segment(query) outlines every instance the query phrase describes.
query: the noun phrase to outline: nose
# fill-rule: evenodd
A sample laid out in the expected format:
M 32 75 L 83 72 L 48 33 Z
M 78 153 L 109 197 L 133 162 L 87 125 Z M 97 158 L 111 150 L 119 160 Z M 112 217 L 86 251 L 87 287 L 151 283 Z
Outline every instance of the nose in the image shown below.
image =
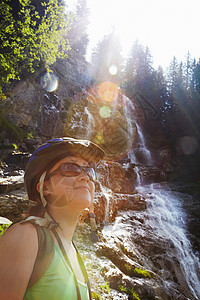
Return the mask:
M 91 179 L 89 177 L 83 169 L 82 170 L 80 174 L 79 173 L 78 179 L 82 181 L 88 181 Z

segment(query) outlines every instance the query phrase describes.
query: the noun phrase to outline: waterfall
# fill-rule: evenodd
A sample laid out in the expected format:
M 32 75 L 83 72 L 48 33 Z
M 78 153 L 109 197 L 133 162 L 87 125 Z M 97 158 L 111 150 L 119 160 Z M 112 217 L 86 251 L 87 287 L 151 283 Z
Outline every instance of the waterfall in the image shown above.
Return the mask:
M 85 138 L 90 140 L 91 138 L 91 137 L 93 130 L 94 122 L 94 118 L 92 114 L 90 112 L 86 106 L 85 108 L 85 114 L 86 114 L 88 118 L 87 127 L 87 136 Z
M 181 281 L 179 283 L 183 291 L 184 289 L 186 295 L 189 291 L 196 299 L 200 299 L 200 262 L 197 256 L 193 253 L 191 244 L 188 237 L 186 222 L 187 217 L 182 207 L 181 201 L 184 194 L 173 192 L 165 186 L 156 184 L 142 186 L 142 181 L 140 177 L 137 157 L 135 153 L 135 149 L 132 149 L 128 154 L 128 156 L 130 163 L 136 164 L 134 168 L 137 177 L 136 184 L 138 192 L 146 198 L 147 208 L 143 213 L 141 211 L 140 216 L 144 221 L 144 228 L 150 228 L 150 231 L 156 236 L 155 241 L 157 243 L 157 238 L 165 241 L 166 247 L 167 259 L 171 260 L 174 267 L 175 276 Z M 147 149 L 144 136 L 140 127 L 136 122 L 137 131 L 139 138 L 139 149 L 145 158 L 144 163 L 148 165 L 153 165 L 152 161 L 151 152 Z
M 173 192 L 168 188 L 166 189 L 167 185 L 163 186 L 158 184 L 154 184 L 142 186 L 138 168 L 135 166 L 135 171 L 137 175 L 137 180 L 136 184 L 138 192 L 145 197 L 147 205 L 147 209 L 144 213 L 144 218 L 146 226 L 150 227 L 153 232 L 162 239 L 169 242 L 170 246 L 167 250 L 168 255 L 174 262 L 174 266 L 176 263 L 180 266 L 175 267 L 175 272 L 178 279 L 181 272 L 185 282 L 180 282 L 181 286 L 187 285 L 192 295 L 194 295 L 195 299 L 200 299 L 200 262 L 197 256 L 194 255 L 191 244 L 188 238 L 188 234 L 186 224 L 186 215 L 181 204 L 181 198 L 184 196 L 180 193 Z M 149 166 L 152 164 L 151 152 L 147 149 L 144 137 L 138 124 L 136 123 L 138 133 L 143 151 L 146 158 L 146 162 Z M 134 153 L 129 154 L 129 157 L 133 163 L 137 162 Z M 186 286 L 184 290 L 187 290 Z M 187 195 L 188 199 L 189 195 Z
M 112 195 L 111 196 L 112 191 L 108 188 L 107 188 L 104 186 L 99 182 L 100 188 L 102 192 L 105 197 L 106 201 L 105 206 L 105 224 L 108 224 L 109 220 L 109 211 L 110 199 Z
M 141 150 L 143 154 L 145 159 L 145 163 L 150 165 L 152 163 L 151 152 L 147 149 L 144 137 L 140 127 L 138 124 L 139 123 L 136 123 L 137 131 L 139 136 L 140 142 L 139 144 L 140 148 L 140 152 Z
M 146 197 L 147 205 L 147 209 L 145 213 L 146 217 L 144 219 L 147 226 L 151 227 L 156 236 L 158 236 L 170 242 L 171 247 L 168 248 L 168 256 L 172 258 L 175 264 L 179 261 L 180 267 L 176 269 L 177 277 L 180 277 L 180 271 L 185 279 L 192 295 L 194 295 L 195 299 L 200 299 L 200 260 L 193 254 L 191 243 L 187 237 L 186 220 L 186 215 L 182 208 L 181 201 L 182 193 L 177 193 L 164 189 L 162 185 L 155 187 L 155 183 L 145 187 L 139 187 L 138 191 Z

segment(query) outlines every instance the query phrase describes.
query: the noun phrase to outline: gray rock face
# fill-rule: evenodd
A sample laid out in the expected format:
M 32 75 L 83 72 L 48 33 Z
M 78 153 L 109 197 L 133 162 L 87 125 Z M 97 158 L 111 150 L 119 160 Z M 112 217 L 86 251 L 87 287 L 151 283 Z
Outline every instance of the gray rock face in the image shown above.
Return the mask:
M 83 70 L 87 69 L 87 63 L 78 57 L 71 58 L 69 56 L 67 60 L 59 59 L 52 67 L 53 74 L 58 78 L 58 83 L 57 81 L 58 88 L 54 90 L 50 82 L 41 83 L 41 79 L 45 72 L 44 70 L 39 70 L 33 75 L 23 81 L 17 82 L 14 88 L 10 91 L 5 101 L 0 104 L 0 108 L 3 114 L 13 125 L 29 132 L 34 129 L 38 135 L 43 138 L 49 138 L 53 136 L 62 136 L 65 119 L 70 100 L 73 96 L 79 92 L 89 84 L 91 80 L 90 80 L 89 76 L 84 75 Z

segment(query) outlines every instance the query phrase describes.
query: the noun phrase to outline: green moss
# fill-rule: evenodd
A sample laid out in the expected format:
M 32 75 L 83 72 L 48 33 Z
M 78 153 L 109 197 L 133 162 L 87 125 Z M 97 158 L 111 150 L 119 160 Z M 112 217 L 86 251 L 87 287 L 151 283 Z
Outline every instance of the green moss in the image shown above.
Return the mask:
M 129 271 L 129 276 L 133 276 L 145 278 L 151 278 L 151 276 L 149 272 L 145 270 L 138 268 L 136 268 L 128 264 L 125 264 L 125 268 Z
M 35 131 L 33 129 L 31 132 L 27 132 L 23 130 L 15 125 L 4 116 L 0 110 L 0 126 L 1 130 L 0 135 L 0 140 L 2 140 L 3 141 L 6 136 L 9 136 L 10 140 L 13 140 L 17 142 L 21 141 L 24 139 L 32 139 L 37 135 Z M 1 148 L 6 149 L 6 148 L 16 150 L 18 149 L 18 146 L 14 143 L 10 145 L 2 145 L 2 147 L 0 146 Z
M 129 289 L 129 288 L 123 286 L 119 286 L 119 290 L 128 294 L 130 298 L 128 299 L 135 300 L 140 300 L 139 296 L 138 295 L 133 289 Z
M 103 292 L 107 294 L 109 294 L 110 290 L 110 286 L 108 282 L 107 281 L 104 285 L 100 286 L 100 288 L 102 291 Z
M 12 144 L 14 148 L 14 150 L 17 150 L 18 148 L 16 144 Z
M 1 132 L 4 131 L 8 134 L 9 137 L 13 138 L 18 141 L 20 141 L 24 138 L 25 134 L 23 130 L 16 126 L 10 121 L 5 118 L 2 114 L 0 110 L 0 122 Z
M 92 299 L 101 300 L 102 299 L 100 295 L 99 295 L 95 292 L 93 290 L 92 295 Z
M 148 271 L 136 268 L 135 267 L 135 272 L 140 275 L 142 275 L 142 277 L 147 278 L 151 278 L 151 276 L 149 272 Z

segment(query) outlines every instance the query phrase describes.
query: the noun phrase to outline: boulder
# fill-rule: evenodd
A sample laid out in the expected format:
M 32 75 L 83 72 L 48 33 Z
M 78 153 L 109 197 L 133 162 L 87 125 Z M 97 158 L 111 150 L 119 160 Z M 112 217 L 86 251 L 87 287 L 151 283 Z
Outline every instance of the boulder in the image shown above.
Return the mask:
M 24 177 L 23 175 L 19 175 L 17 176 L 11 176 L 3 178 L 0 178 L 0 193 L 4 193 L 8 192 L 12 190 L 17 190 L 23 187 L 24 185 Z
M 5 217 L 12 221 L 12 222 L 16 222 L 20 221 L 23 217 L 23 215 L 28 209 L 30 205 L 30 201 L 27 199 L 27 195 L 24 189 L 23 188 L 18 190 L 17 190 L 6 193 L 0 195 L 0 216 Z

